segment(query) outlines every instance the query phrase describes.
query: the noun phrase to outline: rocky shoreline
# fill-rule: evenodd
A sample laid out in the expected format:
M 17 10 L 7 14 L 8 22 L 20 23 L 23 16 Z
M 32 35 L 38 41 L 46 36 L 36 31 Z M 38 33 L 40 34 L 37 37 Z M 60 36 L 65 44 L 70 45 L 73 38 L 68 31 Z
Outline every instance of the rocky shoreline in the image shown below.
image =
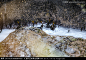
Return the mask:
M 72 57 L 86 57 L 86 39 L 71 37 L 73 36 L 57 36 L 59 35 L 53 36 L 49 35 L 44 32 L 38 28 L 34 27 L 23 27 L 21 28 L 20 28 L 9 34 L 7 38 L 1 42 L 0 43 L 0 57 L 69 57 L 67 56 Z

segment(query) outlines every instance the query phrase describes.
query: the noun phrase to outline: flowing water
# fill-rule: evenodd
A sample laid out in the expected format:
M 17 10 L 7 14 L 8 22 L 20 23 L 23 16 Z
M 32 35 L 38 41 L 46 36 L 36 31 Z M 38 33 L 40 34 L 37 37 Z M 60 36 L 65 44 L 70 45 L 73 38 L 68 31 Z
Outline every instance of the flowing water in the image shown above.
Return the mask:
M 4 40 L 11 32 L 15 31 L 15 29 L 3 29 L 1 33 L 0 34 L 0 42 Z
M 44 25 L 42 29 L 43 31 L 50 35 L 54 35 L 67 36 L 79 37 L 80 38 L 86 39 L 86 31 L 82 31 L 77 29 L 67 28 L 66 28 L 59 26 L 59 28 L 57 24 L 55 30 L 51 30 L 50 28 L 46 28 L 46 24 L 43 24 Z M 15 31 L 15 29 L 3 29 L 1 33 L 0 34 L 0 42 L 4 40 L 11 32 Z M 55 50 L 60 53 L 56 54 L 59 56 L 57 57 L 66 57 L 64 56 L 68 57 L 65 53 L 58 50 Z M 34 25 L 34 27 L 40 27 L 42 24 L 40 23 L 36 24 L 38 25 Z M 32 27 L 32 25 L 28 26 L 31 27 Z M 70 32 L 67 31 L 70 29 Z M 53 49 L 53 48 L 52 47 L 52 49 Z
M 55 30 L 51 30 L 50 28 L 43 27 L 43 31 L 50 35 L 54 35 L 67 36 L 73 36 L 73 37 L 86 39 L 86 31 L 82 31 L 77 29 L 70 28 L 66 28 L 59 26 L 59 28 L 57 24 Z M 40 22 L 39 24 L 35 25 L 35 27 L 40 27 L 41 26 Z M 46 24 L 43 25 L 46 26 Z M 67 31 L 70 30 L 70 32 Z
M 73 36 L 73 37 L 86 39 L 86 31 L 82 31 L 77 29 L 67 28 L 66 28 L 59 26 L 59 28 L 57 24 L 55 30 L 52 30 L 49 28 L 44 27 L 47 25 L 45 24 L 43 24 L 44 26 L 42 29 L 43 31 L 50 35 L 54 35 L 67 36 Z M 14 29 L 3 29 L 1 33 L 0 34 L 0 41 L 4 40 L 9 34 L 10 33 L 16 30 Z M 40 23 L 36 24 L 38 25 L 34 25 L 34 27 L 40 27 L 42 24 Z M 31 27 L 32 27 L 32 25 L 28 26 Z M 70 29 L 70 32 L 67 31 Z

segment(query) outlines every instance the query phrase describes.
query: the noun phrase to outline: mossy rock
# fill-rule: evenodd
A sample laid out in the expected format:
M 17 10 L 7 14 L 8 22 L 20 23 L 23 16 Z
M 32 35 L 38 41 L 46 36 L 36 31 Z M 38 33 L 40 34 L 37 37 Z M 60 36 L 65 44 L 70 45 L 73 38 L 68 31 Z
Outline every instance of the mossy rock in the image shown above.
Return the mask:
M 65 41 L 64 40 L 60 40 L 59 43 L 64 43 Z
M 84 41 L 82 38 L 77 38 L 77 40 Z
M 77 40 L 74 38 L 70 40 L 72 41 L 72 42 Z

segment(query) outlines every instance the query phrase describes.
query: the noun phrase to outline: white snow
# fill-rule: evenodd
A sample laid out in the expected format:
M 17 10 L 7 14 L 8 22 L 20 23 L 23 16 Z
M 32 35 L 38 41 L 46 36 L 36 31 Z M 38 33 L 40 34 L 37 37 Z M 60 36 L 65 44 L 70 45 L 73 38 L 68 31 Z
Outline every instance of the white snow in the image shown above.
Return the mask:
M 4 40 L 11 32 L 15 31 L 15 29 L 3 29 L 1 33 L 0 34 L 0 42 Z

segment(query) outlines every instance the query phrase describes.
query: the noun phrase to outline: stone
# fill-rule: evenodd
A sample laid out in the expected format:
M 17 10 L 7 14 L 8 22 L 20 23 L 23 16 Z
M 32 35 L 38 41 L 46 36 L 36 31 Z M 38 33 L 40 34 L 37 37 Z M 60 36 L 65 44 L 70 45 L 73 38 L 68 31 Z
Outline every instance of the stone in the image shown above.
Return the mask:
M 13 32 L 8 35 L 1 43 L 0 41 L 0 57 L 68 57 L 66 56 L 75 57 L 83 57 L 81 56 L 85 57 L 86 55 L 86 51 L 84 50 L 86 50 L 85 46 L 86 46 L 85 42 L 86 44 L 86 40 L 84 39 L 79 38 L 75 38 L 71 36 L 54 36 L 46 34 L 45 32 L 39 29 L 35 27 L 23 27 L 18 29 L 17 29 Z M 39 30 L 40 30 L 39 34 L 37 31 Z M 77 39 L 78 40 L 73 40 L 73 39 Z
M 9 27 L 6 26 L 10 25 L 10 28 L 16 28 L 18 27 L 15 27 L 15 25 L 18 26 L 16 22 L 15 24 L 15 21 L 20 20 L 20 21 L 19 25 L 21 23 L 22 26 L 27 26 L 30 20 L 31 21 L 37 21 L 38 19 L 38 22 L 43 21 L 43 22 L 47 22 L 49 19 L 50 17 L 55 23 L 56 24 L 61 25 L 65 27 L 72 27 L 72 29 L 74 25 L 74 28 L 80 28 L 82 27 L 84 31 L 85 29 L 85 25 L 84 23 L 86 22 L 85 19 L 86 21 L 85 15 L 86 17 L 86 12 L 85 14 L 86 10 L 83 14 L 82 11 L 83 9 L 80 8 L 81 4 L 78 5 L 77 3 L 71 4 L 69 4 L 63 3 L 63 0 L 52 0 L 54 1 L 50 0 L 40 0 L 42 1 L 38 0 L 32 0 L 34 1 L 28 0 L 23 0 L 25 1 L 20 0 L 16 1 L 18 0 L 12 0 L 8 1 L 8 0 L 7 1 L 3 3 L 3 1 L 1 2 L 0 7 L 0 30 L 4 28 L 9 28 Z M 3 18 L 4 16 L 4 20 Z M 6 8 L 3 8 L 4 7 Z
M 68 48 L 64 50 L 68 53 L 72 53 L 71 54 L 75 52 L 72 47 L 71 49 L 69 46 L 66 47 Z
M 47 42 L 45 42 L 41 39 L 44 37 L 50 36 L 46 34 L 46 36 L 40 34 L 43 33 L 45 34 L 46 33 L 41 30 L 40 29 L 40 33 L 36 33 L 35 31 L 36 28 L 33 28 L 34 30 L 31 30 L 32 28 L 26 28 L 25 30 L 25 27 L 18 29 L 13 32 L 9 34 L 7 38 L 1 42 L 0 43 L 0 57 L 55 57 L 62 56 L 67 56 L 64 52 L 64 54 L 58 50 L 56 50 L 54 44 L 52 44 L 48 42 L 50 40 L 46 39 Z M 48 38 L 52 40 L 51 41 L 53 40 L 50 38 Z M 59 51 L 59 53 L 57 52 Z M 27 33 L 28 32 L 30 33 Z

